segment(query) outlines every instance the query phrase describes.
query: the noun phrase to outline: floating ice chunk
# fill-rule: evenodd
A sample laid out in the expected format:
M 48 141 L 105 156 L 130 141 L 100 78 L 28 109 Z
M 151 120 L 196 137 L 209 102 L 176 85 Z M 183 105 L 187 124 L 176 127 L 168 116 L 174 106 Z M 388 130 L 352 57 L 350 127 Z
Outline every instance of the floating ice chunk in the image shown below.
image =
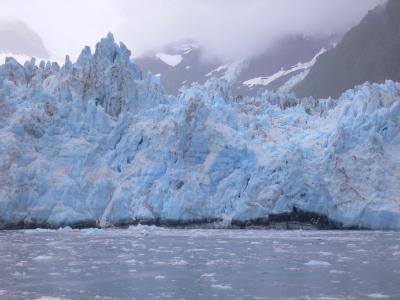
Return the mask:
M 314 267 L 327 267 L 331 265 L 329 262 L 316 260 L 312 260 L 304 264 L 307 266 Z
M 206 252 L 209 250 L 200 248 L 194 248 L 196 249 L 191 249 L 183 250 L 186 252 Z
M 64 298 L 63 298 L 48 296 L 41 296 L 41 297 L 34 299 L 37 300 L 68 300 Z
M 346 272 L 339 270 L 338 270 L 332 269 L 334 270 L 330 270 L 329 273 L 334 274 L 343 274 Z
M 205 273 L 200 276 L 204 278 L 214 277 L 215 275 L 215 273 Z
M 67 226 L 63 227 L 57 230 L 66 231 L 73 231 L 73 230 L 70 226 Z
M 322 256 L 331 256 L 334 254 L 331 252 L 320 251 L 319 254 Z
M 173 260 L 169 262 L 170 265 L 177 266 L 184 266 L 188 265 L 188 262 L 186 260 L 182 259 L 176 259 L 178 260 Z
M 53 259 L 53 257 L 48 255 L 40 255 L 38 256 L 33 258 L 33 260 L 40 261 L 44 261 Z
M 138 263 L 137 260 L 133 259 L 129 260 L 127 260 L 126 263 L 134 265 Z
M 211 287 L 216 289 L 225 290 L 232 290 L 232 286 L 230 285 L 214 284 L 212 284 Z
M 44 233 L 48 233 L 55 232 L 55 230 L 50 229 L 46 229 L 39 228 L 35 229 L 29 229 L 23 230 L 24 235 L 25 234 L 29 234 Z
M 391 297 L 389 296 L 384 294 L 378 293 L 371 293 L 373 294 L 368 294 L 367 297 L 377 299 L 387 299 Z
M 90 228 L 86 229 L 84 229 L 80 230 L 85 234 L 90 235 L 95 235 L 104 233 L 105 232 L 101 229 L 95 228 Z

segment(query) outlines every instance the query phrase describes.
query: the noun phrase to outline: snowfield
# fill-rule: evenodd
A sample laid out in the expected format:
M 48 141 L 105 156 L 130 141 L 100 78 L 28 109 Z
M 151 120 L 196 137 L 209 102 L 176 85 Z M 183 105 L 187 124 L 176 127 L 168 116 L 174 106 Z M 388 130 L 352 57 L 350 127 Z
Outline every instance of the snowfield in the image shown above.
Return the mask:
M 130 61 L 130 51 L 122 44 L 116 45 L 111 33 L 97 44 L 94 54 L 86 47 L 75 64 L 68 59 L 61 68 L 57 64 L 28 62 L 21 65 L 11 57 L 0 68 L 0 228 L 18 227 L 105 226 L 149 222 L 192 223 L 216 220 L 227 226 L 233 222 L 245 222 L 253 220 L 271 221 L 273 216 L 302 212 L 328 219 L 338 226 L 380 229 L 400 229 L 400 84 L 388 81 L 384 84 L 365 84 L 345 93 L 338 99 L 315 100 L 311 98 L 297 99 L 294 95 L 264 91 L 254 98 L 237 99 L 230 92 L 229 84 L 223 80 L 211 79 L 205 84 L 182 89 L 179 98 L 165 95 L 156 75 L 143 79 L 140 70 Z

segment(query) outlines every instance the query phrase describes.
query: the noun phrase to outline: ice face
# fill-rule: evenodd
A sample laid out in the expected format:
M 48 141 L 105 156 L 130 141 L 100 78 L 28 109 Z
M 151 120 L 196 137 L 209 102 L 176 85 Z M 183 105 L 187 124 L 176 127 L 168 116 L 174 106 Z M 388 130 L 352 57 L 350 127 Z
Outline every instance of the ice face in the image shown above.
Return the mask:
M 162 220 L 183 221 L 224 219 L 228 225 L 231 220 L 250 220 L 292 211 L 293 207 L 326 216 L 345 225 L 379 229 L 400 229 L 400 84 L 388 81 L 384 84 L 365 84 L 345 93 L 337 100 L 332 99 L 316 100 L 311 98 L 299 99 L 290 94 L 263 91 L 253 98 L 238 99 L 233 96 L 226 81 L 213 79 L 204 84 L 183 88 L 178 98 L 165 95 L 157 77 L 142 78 L 141 71 L 130 61 L 130 52 L 123 44 L 117 45 L 111 34 L 99 42 L 93 54 L 88 46 L 73 64 L 68 57 L 64 66 L 48 63 L 28 62 L 23 66 L 10 57 L 0 69 L 0 225 L 5 226 L 32 224 L 43 226 L 58 226 L 84 224 L 104 226 L 142 220 Z

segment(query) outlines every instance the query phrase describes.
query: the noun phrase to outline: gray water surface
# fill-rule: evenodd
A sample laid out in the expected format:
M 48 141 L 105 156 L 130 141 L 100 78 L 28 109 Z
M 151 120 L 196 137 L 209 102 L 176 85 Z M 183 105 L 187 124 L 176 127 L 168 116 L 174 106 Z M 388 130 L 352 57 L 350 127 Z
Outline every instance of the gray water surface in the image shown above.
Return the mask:
M 44 230 L 0 231 L 0 299 L 189 299 L 383 299 L 400 299 L 400 232 L 326 231 L 219 230 L 181 230 L 139 226 L 123 230 Z

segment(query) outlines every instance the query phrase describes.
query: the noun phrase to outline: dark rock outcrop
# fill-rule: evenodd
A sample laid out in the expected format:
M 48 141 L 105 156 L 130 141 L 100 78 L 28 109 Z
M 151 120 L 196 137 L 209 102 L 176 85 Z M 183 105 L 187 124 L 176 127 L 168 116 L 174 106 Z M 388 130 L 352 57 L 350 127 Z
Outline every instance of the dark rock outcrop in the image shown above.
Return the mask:
M 388 79 L 396 81 L 400 81 L 400 1 L 396 0 L 389 0 L 385 6 L 380 6 L 369 12 L 359 25 L 355 27 L 348 32 L 337 46 L 319 57 L 317 61 L 306 78 L 298 85 L 293 90 L 297 96 L 301 97 L 312 96 L 316 98 L 339 97 L 342 92 L 366 81 L 381 83 Z

